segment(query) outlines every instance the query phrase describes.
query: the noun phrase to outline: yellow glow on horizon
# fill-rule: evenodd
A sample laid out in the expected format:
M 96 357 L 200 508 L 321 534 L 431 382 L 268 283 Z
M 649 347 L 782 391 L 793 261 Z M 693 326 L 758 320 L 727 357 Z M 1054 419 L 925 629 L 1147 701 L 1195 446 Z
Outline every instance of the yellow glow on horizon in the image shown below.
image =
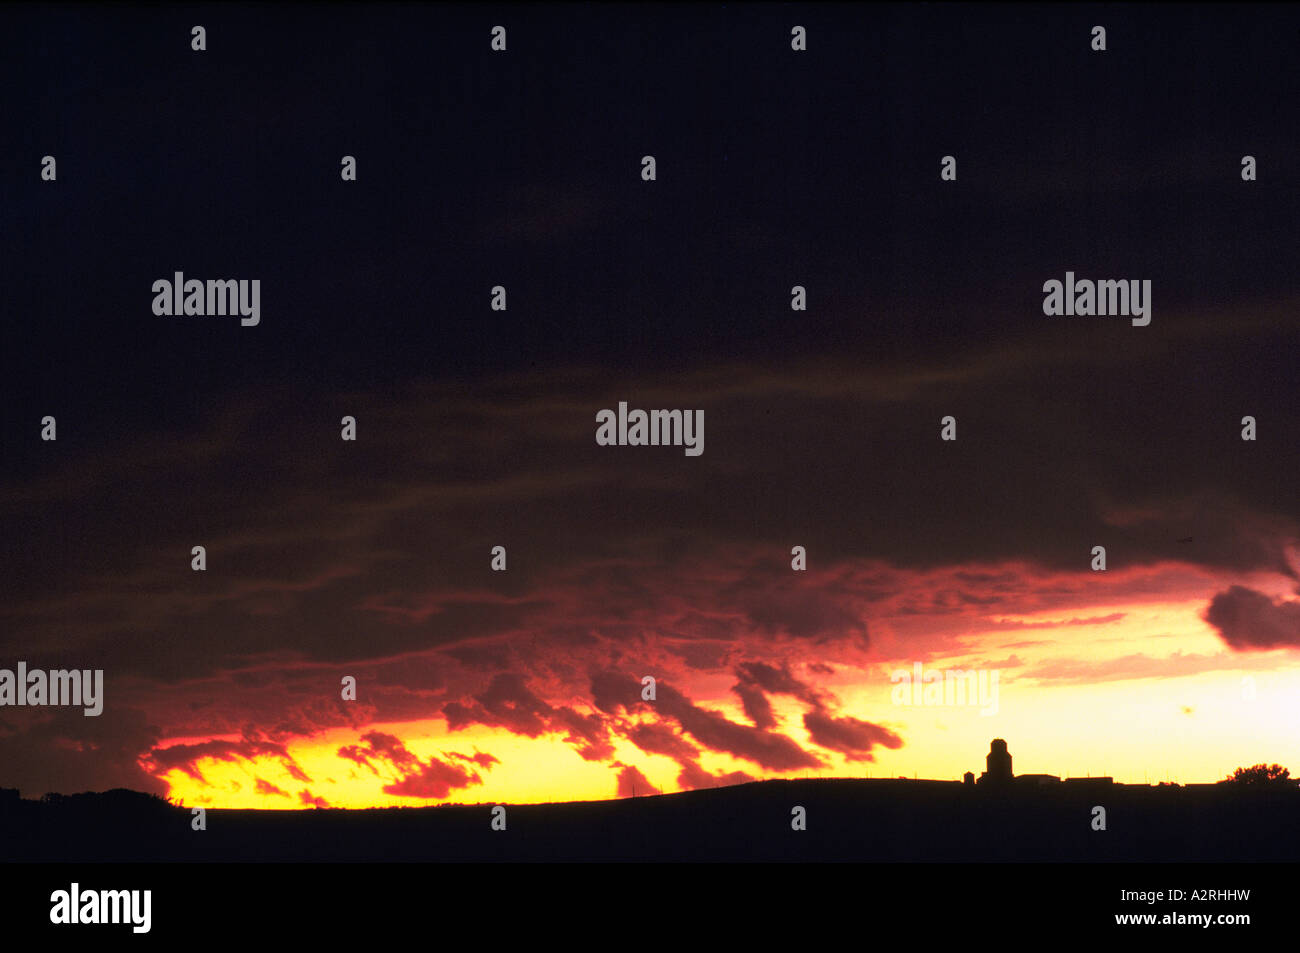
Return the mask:
M 982 772 L 991 738 L 1007 738 L 1016 773 L 1109 776 L 1126 783 L 1217 781 L 1239 765 L 1278 761 L 1300 773 L 1300 658 L 1292 652 L 1230 654 L 1200 615 L 1204 599 L 1005 616 L 1002 628 L 974 631 L 954 642 L 960 651 L 922 660 L 925 670 L 992 667 L 1011 660 L 1021 662 L 999 669 L 996 712 L 983 715 L 981 705 L 893 704 L 891 670 L 911 670 L 916 659 L 878 659 L 869 669 L 840 668 L 818 684 L 833 691 L 842 704 L 835 713 L 887 727 L 905 740 L 902 749 L 875 748 L 875 761 L 857 762 L 813 745 L 803 725 L 804 703 L 785 695 L 769 696 L 779 731 L 827 762 L 821 769 L 774 772 L 729 755 L 701 749 L 699 765 L 715 775 L 741 771 L 753 777 L 909 777 L 958 779 L 964 771 Z M 295 780 L 278 758 L 198 762 L 206 784 L 176 769 L 164 775 L 172 798 L 185 804 L 225 808 L 295 809 L 309 807 L 298 796 L 305 788 L 334 807 L 417 806 L 441 803 L 535 803 L 615 798 L 619 769 L 606 762 L 584 761 L 559 733 L 532 739 L 482 725 L 449 734 L 441 717 L 421 721 L 336 730 L 287 742 L 286 748 L 312 782 Z M 450 790 L 443 800 L 401 796 L 381 790 L 396 779 L 392 766 L 376 761 L 381 775 L 336 754 L 371 729 L 396 736 L 418 758 L 448 761 L 447 752 L 491 754 L 501 762 L 486 768 L 457 761 L 479 774 L 483 783 Z M 635 766 L 658 792 L 676 792 L 680 767 L 672 758 L 648 754 L 614 735 L 615 761 Z M 707 676 L 689 684 L 687 693 L 698 704 L 741 724 L 750 724 L 730 687 L 735 676 Z M 1033 628 L 1006 625 L 1105 616 L 1118 610 L 1126 615 L 1115 622 Z M 274 785 L 287 795 L 255 792 L 255 777 Z M 212 740 L 172 738 L 166 744 Z
M 1016 773 L 1109 776 L 1123 783 L 1155 783 L 1167 779 L 1185 783 L 1218 781 L 1239 765 L 1278 761 L 1295 769 L 1300 759 L 1300 659 L 1287 652 L 1231 654 L 1200 616 L 1204 600 L 1071 610 L 1067 617 L 1091 617 L 1122 610 L 1127 616 L 1118 622 L 1036 629 L 991 630 L 969 640 L 967 654 L 923 662 L 925 670 L 974 667 L 980 659 L 1004 660 L 1014 654 L 1024 665 L 1000 670 L 996 712 L 984 716 L 981 706 L 893 705 L 890 683 L 879 681 L 836 691 L 847 702 L 896 728 L 907 742 L 901 750 L 880 752 L 881 775 L 957 779 L 965 770 L 980 774 L 992 737 L 1007 739 Z M 1074 680 L 1028 677 L 1064 659 L 1105 671 L 1108 665 L 1151 670 L 1145 677 L 1116 678 L 1090 677 L 1085 666 Z M 881 666 L 883 680 L 891 669 L 912 670 L 913 660 L 893 660 Z M 1059 611 L 1012 619 L 1029 622 L 1063 618 Z M 1049 644 L 1001 649 L 1017 641 Z

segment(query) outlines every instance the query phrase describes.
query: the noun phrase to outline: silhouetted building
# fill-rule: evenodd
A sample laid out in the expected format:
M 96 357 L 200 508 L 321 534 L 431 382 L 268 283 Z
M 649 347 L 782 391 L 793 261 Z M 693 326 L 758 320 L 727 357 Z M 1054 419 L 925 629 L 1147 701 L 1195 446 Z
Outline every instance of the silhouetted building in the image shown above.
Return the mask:
M 968 771 L 963 774 L 963 784 L 968 787 L 975 785 L 975 777 L 973 773 Z
M 1015 776 L 1014 780 L 1017 785 L 1036 786 L 1052 785 L 1059 784 L 1061 780 L 1058 776 L 1043 774 L 1023 774 Z
M 1074 787 L 1090 788 L 1108 786 L 1113 784 L 1113 778 L 1109 776 L 1102 777 L 1066 778 L 1063 782 Z
M 1002 739 L 993 739 L 990 751 L 986 758 L 986 771 L 981 774 L 978 783 L 994 786 L 1009 784 L 1013 780 L 1012 759 L 1008 751 L 1006 741 Z

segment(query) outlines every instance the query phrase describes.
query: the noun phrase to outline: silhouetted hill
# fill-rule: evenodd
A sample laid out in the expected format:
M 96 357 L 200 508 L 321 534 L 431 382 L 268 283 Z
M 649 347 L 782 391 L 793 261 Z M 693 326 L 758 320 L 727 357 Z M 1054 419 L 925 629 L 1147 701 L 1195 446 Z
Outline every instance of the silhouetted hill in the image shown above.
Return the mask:
M 7 862 L 161 861 L 1032 861 L 1219 862 L 1300 860 L 1300 790 L 1245 790 L 1231 785 L 1174 787 L 1112 785 L 1086 790 L 1060 786 L 992 791 L 939 781 L 822 779 L 761 781 L 738 786 L 631 799 L 507 807 L 507 830 L 490 828 L 492 805 L 297 811 L 208 810 L 206 831 L 192 831 L 190 811 L 147 795 L 121 790 L 36 801 L 0 799 L 0 839 Z M 791 830 L 792 807 L 799 805 L 807 811 L 807 830 Z M 1105 807 L 1107 830 L 1092 830 L 1093 806 Z

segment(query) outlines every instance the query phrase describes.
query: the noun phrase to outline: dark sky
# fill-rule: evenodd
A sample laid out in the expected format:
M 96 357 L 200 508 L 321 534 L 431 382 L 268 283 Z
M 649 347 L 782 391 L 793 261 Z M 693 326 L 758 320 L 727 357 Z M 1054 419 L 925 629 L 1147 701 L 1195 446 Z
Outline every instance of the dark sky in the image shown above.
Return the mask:
M 679 627 L 688 666 L 729 671 L 765 655 L 730 649 L 752 638 L 868 640 L 860 589 L 843 605 L 831 583 L 777 599 L 753 561 L 785 574 L 791 542 L 807 544 L 822 569 L 876 559 L 909 570 L 1019 559 L 1049 571 L 1086 570 L 1089 547 L 1104 539 L 1120 567 L 1176 560 L 1222 572 L 1295 574 L 1300 462 L 1296 224 L 1300 219 L 1299 9 L 1284 5 L 755 5 L 6 6 L 0 16 L 3 380 L 0 665 L 23 657 L 106 669 L 139 690 L 118 723 L 10 723 L 0 746 L 27 785 L 146 784 L 102 765 L 175 734 L 241 730 L 276 740 L 352 717 L 299 699 L 186 720 L 180 699 L 221 707 L 194 684 L 324 662 L 370 664 L 453 645 L 463 671 L 429 674 L 428 695 L 384 697 L 368 719 L 435 714 L 478 691 L 461 674 L 591 686 L 624 646 L 623 617 L 691 589 L 695 611 L 736 606 L 747 628 Z M 595 412 L 622 399 L 636 407 L 705 409 L 705 453 L 595 446 Z M 1066 274 L 1152 281 L 1153 321 L 1043 315 L 1043 283 Z M 262 319 L 153 315 L 151 284 L 180 270 L 189 278 L 260 278 Z M 94 730 L 104 758 L 39 769 L 41 745 Z M 598 642 L 600 655 L 559 673 L 519 649 L 525 636 L 561 655 Z M 487 549 L 509 544 L 509 578 L 485 578 Z M 187 554 L 205 542 L 213 569 L 196 580 Z M 339 441 L 341 415 L 358 417 L 358 443 Z M 943 414 L 959 419 L 956 444 L 937 439 Z M 43 415 L 58 418 L 57 443 L 38 440 Z M 941 156 L 957 157 L 958 181 L 939 181 Z M 489 30 L 507 26 L 508 52 L 491 52 Z M 794 23 L 808 28 L 808 52 L 789 49 Z M 793 284 L 808 288 L 808 311 L 789 310 Z M 1258 442 L 1239 439 L 1244 414 L 1258 417 Z M 340 181 L 341 156 L 357 157 L 358 181 Z M 1240 180 L 1241 156 L 1257 157 L 1258 182 Z M 207 51 L 190 50 L 191 25 L 207 27 Z M 45 154 L 57 157 L 58 182 L 39 180 Z M 508 288 L 508 311 L 489 310 L 495 284 Z M 1089 49 L 1093 24 L 1107 27 L 1107 51 Z M 658 181 L 640 180 L 644 154 L 656 156 Z M 749 566 L 713 580 L 701 566 Z

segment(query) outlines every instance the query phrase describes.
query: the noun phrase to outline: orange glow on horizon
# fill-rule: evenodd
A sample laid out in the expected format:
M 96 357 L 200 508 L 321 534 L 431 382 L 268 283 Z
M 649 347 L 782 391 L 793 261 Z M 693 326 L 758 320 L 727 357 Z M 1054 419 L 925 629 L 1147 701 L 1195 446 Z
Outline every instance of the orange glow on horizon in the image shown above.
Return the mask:
M 874 748 L 875 761 L 855 761 L 813 744 L 801 721 L 807 705 L 788 695 L 769 695 L 778 731 L 827 761 L 820 771 L 768 772 L 748 761 L 701 748 L 700 766 L 714 774 L 742 771 L 753 777 L 917 777 L 956 780 L 967 770 L 980 774 L 991 738 L 1007 738 L 1016 773 L 1110 776 L 1125 783 L 1216 782 L 1239 765 L 1277 761 L 1300 770 L 1300 740 L 1294 731 L 1300 712 L 1300 656 L 1292 650 L 1231 654 L 1201 617 L 1205 601 L 1200 598 L 999 617 L 1001 628 L 986 627 L 957 639 L 961 652 L 919 659 L 876 656 L 867 668 L 836 664 L 833 676 L 816 676 L 815 686 L 832 691 L 841 703 L 834 713 L 882 725 L 904 738 L 901 749 Z M 615 733 L 612 762 L 585 761 L 558 733 L 531 738 L 480 725 L 451 733 L 440 716 L 420 721 L 335 730 L 286 742 L 286 749 L 311 782 L 296 780 L 276 756 L 231 761 L 206 758 L 195 763 L 203 782 L 176 768 L 161 775 L 174 801 L 218 808 L 297 809 L 311 807 L 302 791 L 335 807 L 417 806 L 441 803 L 534 803 L 615 798 L 619 771 L 611 762 L 634 766 L 661 793 L 677 792 L 680 767 L 672 758 L 646 753 Z M 391 765 L 376 762 L 380 774 L 337 754 L 372 729 L 397 737 L 418 759 L 484 752 L 500 760 L 488 767 L 457 761 L 478 774 L 482 783 L 452 789 L 443 799 L 395 795 L 382 790 L 398 778 Z M 926 670 L 988 668 L 998 672 L 996 706 L 896 704 L 890 672 L 912 669 L 919 660 Z M 730 686 L 734 678 L 712 674 L 678 687 L 696 703 L 741 724 L 750 724 Z M 1042 627 L 1038 623 L 1102 619 L 1121 611 L 1123 619 Z M 170 738 L 164 744 L 195 743 L 213 738 Z M 275 788 L 255 789 L 258 779 Z

